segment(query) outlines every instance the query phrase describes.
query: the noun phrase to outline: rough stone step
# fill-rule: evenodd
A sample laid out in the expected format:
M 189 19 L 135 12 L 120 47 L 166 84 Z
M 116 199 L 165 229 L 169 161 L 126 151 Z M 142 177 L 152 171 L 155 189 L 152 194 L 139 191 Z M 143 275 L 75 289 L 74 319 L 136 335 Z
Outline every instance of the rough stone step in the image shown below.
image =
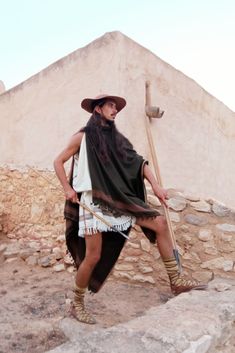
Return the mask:
M 233 345 L 235 337 L 234 323 L 235 315 L 235 280 L 217 279 L 211 282 L 207 291 L 193 291 L 179 295 L 160 307 L 154 307 L 149 310 L 142 316 L 125 323 L 106 329 L 102 329 L 97 324 L 94 328 L 77 322 L 71 319 L 63 319 L 60 324 L 61 328 L 70 341 L 46 353 L 80 353 L 84 352 L 89 353 L 125 353 L 123 352 L 148 353 L 201 353 L 234 352 L 234 347 Z

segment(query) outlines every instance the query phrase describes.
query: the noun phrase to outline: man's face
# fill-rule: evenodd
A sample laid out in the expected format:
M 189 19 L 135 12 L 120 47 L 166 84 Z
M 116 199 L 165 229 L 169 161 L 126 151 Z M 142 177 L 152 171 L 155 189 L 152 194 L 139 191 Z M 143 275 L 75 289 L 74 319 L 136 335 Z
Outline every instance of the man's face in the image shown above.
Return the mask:
M 111 100 L 107 100 L 102 107 L 98 106 L 96 108 L 97 112 L 101 114 L 104 118 L 110 121 L 114 121 L 117 114 L 117 110 L 115 101 Z

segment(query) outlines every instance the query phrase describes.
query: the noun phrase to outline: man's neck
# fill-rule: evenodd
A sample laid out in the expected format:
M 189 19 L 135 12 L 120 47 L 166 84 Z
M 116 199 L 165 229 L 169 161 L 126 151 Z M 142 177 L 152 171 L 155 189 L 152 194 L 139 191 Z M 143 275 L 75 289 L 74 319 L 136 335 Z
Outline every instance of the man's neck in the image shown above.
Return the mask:
M 105 127 L 110 127 L 114 125 L 114 121 L 108 120 L 104 118 L 101 118 L 101 125 Z

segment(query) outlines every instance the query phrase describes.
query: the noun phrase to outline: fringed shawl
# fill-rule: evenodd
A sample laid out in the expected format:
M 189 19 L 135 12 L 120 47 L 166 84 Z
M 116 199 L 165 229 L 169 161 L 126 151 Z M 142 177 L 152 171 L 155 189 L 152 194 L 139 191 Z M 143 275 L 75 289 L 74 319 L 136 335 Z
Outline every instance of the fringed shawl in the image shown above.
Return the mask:
M 143 168 L 144 164 L 147 163 L 142 156 L 138 155 L 134 149 L 126 147 L 125 152 L 126 156 L 122 159 L 118 156 L 117 149 L 114 142 L 110 127 L 102 127 L 102 136 L 107 146 L 109 160 L 105 163 L 100 157 L 90 134 L 86 134 L 86 138 L 88 162 L 92 186 L 93 203 L 100 205 L 101 208 L 111 211 L 115 216 L 126 215 L 130 215 L 142 218 L 151 218 L 156 217 L 159 213 L 154 209 L 150 208 L 144 199 Z

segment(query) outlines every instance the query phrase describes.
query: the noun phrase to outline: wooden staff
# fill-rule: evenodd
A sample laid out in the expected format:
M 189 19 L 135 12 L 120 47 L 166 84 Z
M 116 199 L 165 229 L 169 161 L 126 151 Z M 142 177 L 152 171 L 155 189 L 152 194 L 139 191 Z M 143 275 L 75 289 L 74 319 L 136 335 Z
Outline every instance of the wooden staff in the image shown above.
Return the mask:
M 151 106 L 150 86 L 150 82 L 148 80 L 146 83 L 146 102 L 145 111 L 146 115 L 145 120 L 145 125 L 152 158 L 155 174 L 158 182 L 161 187 L 163 187 L 163 185 L 160 172 L 159 165 L 155 148 L 151 132 L 150 123 L 150 119 L 153 118 L 161 118 L 165 112 L 159 109 L 159 107 L 155 107 Z M 177 262 L 179 270 L 180 273 L 182 270 L 179 254 L 173 229 L 172 224 L 170 217 L 168 208 L 163 204 L 163 207 L 168 227 L 173 247 L 173 253 Z

